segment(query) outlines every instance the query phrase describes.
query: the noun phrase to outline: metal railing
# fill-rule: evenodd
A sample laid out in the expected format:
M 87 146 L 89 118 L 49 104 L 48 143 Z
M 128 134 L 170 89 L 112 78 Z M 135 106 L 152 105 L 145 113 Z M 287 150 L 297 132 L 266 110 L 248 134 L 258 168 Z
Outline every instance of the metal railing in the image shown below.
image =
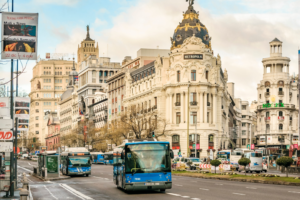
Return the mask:
M 284 92 L 283 91 L 279 91 L 278 94 L 279 95 L 284 95 Z
M 181 106 L 181 102 L 175 102 L 175 106 Z
M 189 103 L 191 104 L 189 105 L 193 106 L 197 106 L 197 103 L 199 102 L 193 101 Z M 209 102 L 208 101 L 208 103 L 209 103 Z

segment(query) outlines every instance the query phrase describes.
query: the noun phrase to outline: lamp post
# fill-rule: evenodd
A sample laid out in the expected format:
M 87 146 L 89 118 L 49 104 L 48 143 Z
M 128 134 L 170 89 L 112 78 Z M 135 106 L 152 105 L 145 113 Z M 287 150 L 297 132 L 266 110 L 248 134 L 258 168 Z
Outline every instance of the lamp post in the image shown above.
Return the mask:
M 186 111 L 187 115 L 187 158 L 189 155 L 189 149 L 190 151 L 189 146 L 189 124 L 190 126 L 189 121 L 190 108 L 189 106 L 190 102 L 189 104 L 189 99 L 190 87 L 189 89 L 190 85 L 190 81 L 188 82 L 188 86 L 187 101 L 187 113 Z

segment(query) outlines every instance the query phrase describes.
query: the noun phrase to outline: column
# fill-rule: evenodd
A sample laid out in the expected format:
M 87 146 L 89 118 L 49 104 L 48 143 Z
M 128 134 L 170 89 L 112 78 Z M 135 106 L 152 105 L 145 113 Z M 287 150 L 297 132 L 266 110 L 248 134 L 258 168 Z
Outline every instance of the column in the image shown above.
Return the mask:
M 180 103 L 181 107 L 180 105 L 181 122 L 179 123 L 184 123 L 184 95 L 182 91 L 180 94 L 180 99 L 181 97 L 180 102 Z
M 186 109 L 185 110 L 185 119 L 186 123 L 187 123 L 189 115 L 188 110 L 188 103 L 189 105 L 188 99 L 188 95 L 189 95 L 186 91 L 185 100 L 185 104 L 184 105 Z
M 270 45 L 270 53 L 272 53 L 272 45 Z
M 208 93 L 204 92 L 204 123 L 207 123 L 207 94 Z
M 173 98 L 173 94 L 170 94 L 170 98 L 169 96 L 170 100 L 170 104 L 169 107 L 170 117 L 169 115 L 170 119 L 170 122 L 172 125 L 173 121 L 173 108 L 172 110 L 173 106 L 173 101 L 172 103 Z
M 203 122 L 203 93 L 201 92 L 199 92 L 199 102 L 198 106 L 199 104 L 198 116 L 199 116 L 197 121 L 201 123 Z
M 166 107 L 165 105 L 166 111 L 166 121 L 169 121 L 169 105 L 168 107 L 169 99 L 169 95 L 167 92 L 166 97 Z
M 218 109 L 217 102 L 217 95 L 215 94 L 213 94 L 213 123 L 216 124 L 217 124 L 217 107 Z

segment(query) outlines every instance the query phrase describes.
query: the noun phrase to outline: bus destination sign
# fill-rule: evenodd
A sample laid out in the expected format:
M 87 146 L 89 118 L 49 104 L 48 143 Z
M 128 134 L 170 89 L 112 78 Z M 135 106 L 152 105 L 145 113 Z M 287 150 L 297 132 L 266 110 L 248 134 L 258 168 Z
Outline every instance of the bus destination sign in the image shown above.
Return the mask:
M 194 59 L 203 60 L 203 54 L 184 54 L 184 58 L 185 60 L 190 59 Z

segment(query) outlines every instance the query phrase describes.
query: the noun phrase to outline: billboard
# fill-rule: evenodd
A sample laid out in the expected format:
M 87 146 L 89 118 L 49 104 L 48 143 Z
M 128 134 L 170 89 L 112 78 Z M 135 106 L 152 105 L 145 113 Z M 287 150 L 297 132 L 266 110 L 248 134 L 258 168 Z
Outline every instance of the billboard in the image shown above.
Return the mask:
M 30 111 L 30 98 L 28 97 L 15 97 L 14 117 L 18 117 L 18 130 L 24 130 L 22 131 L 28 130 L 29 126 L 29 121 L 30 115 L 29 117 Z
M 9 59 L 30 60 L 37 60 L 37 49 L 38 27 L 38 13 L 29 13 L 7 12 L 2 12 L 2 24 L 1 42 L 2 40 L 1 47 L 1 59 Z

